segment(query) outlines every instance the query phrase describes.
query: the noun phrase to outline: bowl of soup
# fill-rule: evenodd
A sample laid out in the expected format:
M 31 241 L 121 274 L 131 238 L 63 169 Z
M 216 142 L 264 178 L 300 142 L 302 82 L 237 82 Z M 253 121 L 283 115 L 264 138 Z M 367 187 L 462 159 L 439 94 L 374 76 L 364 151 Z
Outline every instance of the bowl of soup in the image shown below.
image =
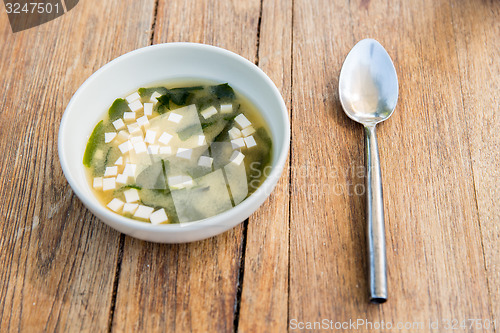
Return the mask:
M 283 170 L 289 150 L 290 133 L 287 109 L 278 89 L 265 73 L 252 63 L 235 53 L 208 45 L 189 43 L 166 43 L 142 48 L 119 57 L 102 67 L 84 82 L 71 99 L 61 121 L 58 140 L 59 157 L 64 174 L 75 193 L 92 213 L 112 228 L 136 238 L 155 242 L 176 243 L 196 241 L 217 235 L 239 224 L 257 210 L 272 192 Z

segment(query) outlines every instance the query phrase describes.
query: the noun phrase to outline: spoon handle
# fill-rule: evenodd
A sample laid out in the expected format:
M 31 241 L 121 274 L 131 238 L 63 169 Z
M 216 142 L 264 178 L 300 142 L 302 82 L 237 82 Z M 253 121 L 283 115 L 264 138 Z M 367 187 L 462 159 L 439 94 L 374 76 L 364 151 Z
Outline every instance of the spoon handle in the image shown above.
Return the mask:
M 366 145 L 365 150 L 366 154 L 365 158 L 366 166 L 366 198 L 367 210 L 366 214 L 367 222 L 367 238 L 368 260 L 369 296 L 372 303 L 384 303 L 387 299 L 387 284 L 386 261 L 385 236 L 383 201 L 382 181 L 377 140 L 375 129 L 375 125 L 371 126 L 365 126 L 365 137 Z

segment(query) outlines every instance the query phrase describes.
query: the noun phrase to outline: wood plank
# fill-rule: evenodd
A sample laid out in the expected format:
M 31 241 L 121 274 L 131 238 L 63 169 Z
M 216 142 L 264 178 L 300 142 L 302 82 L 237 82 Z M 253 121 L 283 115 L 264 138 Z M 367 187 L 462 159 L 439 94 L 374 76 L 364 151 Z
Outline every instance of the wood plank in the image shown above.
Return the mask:
M 449 1 L 404 2 L 384 6 L 366 1 L 352 1 L 348 3 L 321 1 L 314 7 L 307 1 L 296 0 L 294 6 L 293 124 L 303 124 L 294 128 L 293 137 L 290 265 L 290 319 L 313 321 L 327 318 L 341 321 L 360 318 L 373 321 L 412 322 L 428 325 L 429 320 L 490 318 L 490 312 L 479 230 L 470 162 L 466 123 L 462 115 L 460 80 Z M 363 129 L 344 115 L 338 100 L 338 77 L 343 60 L 354 43 L 365 37 L 377 38 L 386 47 L 394 60 L 400 83 L 400 97 L 397 109 L 392 118 L 378 127 L 378 133 L 383 174 L 390 291 L 389 301 L 379 307 L 367 303 L 365 257 L 364 195 L 357 195 L 363 188 L 364 178 L 356 172 L 363 169 Z
M 244 278 L 243 283 L 238 328 L 239 332 L 282 332 L 287 330 L 288 285 L 289 217 L 289 167 L 287 163 L 279 182 L 269 199 L 249 220 L 245 256 Z M 266 72 L 280 90 L 289 109 L 291 104 L 291 81 L 292 1 L 288 0 L 274 1 L 264 0 L 262 9 L 259 48 L 259 67 Z
M 233 330 L 235 308 L 244 233 L 243 224 L 219 236 L 200 242 L 178 245 L 168 245 L 151 244 L 126 237 L 119 281 L 113 325 L 113 330 L 120 331 L 140 330 L 149 331 L 156 330 L 160 327 L 167 331 L 229 332 Z M 257 28 L 261 1 L 255 0 L 241 2 L 213 1 L 186 1 L 159 1 L 154 34 L 154 43 L 183 41 L 204 43 L 223 47 L 239 54 L 252 61 L 255 60 L 257 41 Z
M 486 272 L 488 277 L 488 286 L 493 317 L 498 321 L 500 317 L 500 236 L 500 211 L 497 199 L 500 195 L 500 133 L 498 129 L 500 109 L 500 65 L 499 61 L 500 29 L 498 22 L 500 16 L 500 2 L 496 1 L 485 2 L 465 1 L 457 1 L 452 8 L 452 19 L 456 40 L 457 54 L 460 71 L 460 83 L 463 99 L 463 115 L 467 123 L 469 144 L 479 219 L 481 229 Z
M 154 0 L 141 2 L 133 1 L 82 2 L 74 9 L 60 18 L 30 30 L 12 34 L 5 14 L 0 16 L 0 33 L 2 44 L 0 51 L 0 70 L 2 74 L 0 85 L 1 140 L 0 211 L 0 331 L 74 331 L 107 330 L 118 248 L 119 234 L 105 226 L 87 211 L 73 193 L 63 175 L 57 157 L 57 133 L 62 114 L 73 93 L 92 72 L 116 56 L 146 44 L 149 40 L 151 17 L 137 18 L 136 12 L 152 13 Z M 125 26 L 121 25 L 124 20 L 130 22 Z

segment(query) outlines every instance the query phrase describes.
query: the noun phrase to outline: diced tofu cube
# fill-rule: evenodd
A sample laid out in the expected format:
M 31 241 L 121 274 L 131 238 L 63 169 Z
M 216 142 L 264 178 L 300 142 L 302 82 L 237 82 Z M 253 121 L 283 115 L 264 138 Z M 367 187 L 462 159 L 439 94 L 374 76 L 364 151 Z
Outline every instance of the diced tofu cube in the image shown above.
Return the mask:
M 153 103 L 144 103 L 144 115 L 149 116 L 153 115 L 152 114 L 153 108 Z
M 235 163 L 233 164 L 239 165 L 241 164 L 244 158 L 244 156 L 241 152 L 237 151 L 235 151 L 230 158 L 230 162 Z
M 150 101 L 151 102 L 154 104 L 156 104 L 158 102 L 157 98 L 163 95 L 161 95 L 161 94 L 155 91 L 151 96 Z
M 123 158 L 121 155 L 115 162 L 114 164 L 117 165 L 123 165 Z
M 173 189 L 180 189 L 191 186 L 193 185 L 193 181 L 191 177 L 183 175 L 178 175 L 180 176 L 176 176 L 168 177 L 168 179 L 169 187 Z
M 138 154 L 142 153 L 147 152 L 147 147 L 145 143 L 143 142 L 138 142 L 133 145 L 135 152 Z
M 118 168 L 117 166 L 114 166 L 110 167 L 106 167 L 104 175 L 104 177 L 116 176 L 118 172 Z
M 249 148 L 250 148 L 257 145 L 257 144 L 253 136 L 251 135 L 249 136 L 244 138 L 245 143 L 248 149 Z
M 128 131 L 131 133 L 129 134 L 141 133 L 142 133 L 142 132 L 139 125 L 136 123 L 132 123 L 134 124 L 127 125 Z
M 159 145 L 149 145 L 148 148 L 148 153 L 152 155 L 157 155 L 159 153 L 159 149 L 160 149 Z
M 203 119 L 207 119 L 216 114 L 217 114 L 217 109 L 213 106 L 211 106 L 200 112 L 200 114 L 205 118 Z
M 180 148 L 178 148 L 176 156 L 180 158 L 187 159 L 191 159 L 192 153 L 192 149 Z
M 140 97 L 140 96 L 138 92 L 134 92 L 134 93 L 126 97 L 126 99 L 127 103 L 131 103 L 141 98 Z
M 140 204 L 134 203 L 125 203 L 123 207 L 123 213 L 127 213 L 134 214 L 134 213 L 137 209 L 139 205 Z
M 221 109 L 221 113 L 225 114 L 230 113 L 234 112 L 233 111 L 233 107 L 232 104 L 222 104 L 220 108 Z
M 124 130 L 122 130 L 118 132 L 116 139 L 121 142 L 123 142 L 127 140 L 128 140 L 129 136 L 130 136 L 128 132 Z
M 160 147 L 159 150 L 159 154 L 166 155 L 170 155 L 172 154 L 172 150 L 170 146 L 165 146 L 167 147 Z
M 171 140 L 173 136 L 165 132 L 159 137 L 158 141 L 163 144 L 168 144 L 170 140 Z
M 117 133 L 113 132 L 109 132 L 111 133 L 105 133 L 105 143 L 108 143 L 112 141 L 117 135 Z
M 144 141 L 147 143 L 152 144 L 154 144 L 156 140 L 156 131 L 151 130 L 147 130 L 146 133 Z
M 240 137 L 240 138 L 235 139 L 231 140 L 231 142 L 233 149 L 239 149 L 245 147 L 245 143 L 244 139 Z
M 116 183 L 121 184 L 126 184 L 128 180 L 128 176 L 124 174 L 118 174 L 116 178 Z
M 123 173 L 125 175 L 131 177 L 135 177 L 136 168 L 136 164 L 133 164 L 127 163 L 125 166 Z
M 129 141 L 125 141 L 125 142 L 119 145 L 118 147 L 122 154 L 123 154 L 129 151 L 133 148 L 132 143 Z
M 165 210 L 163 208 L 159 210 L 154 212 L 150 215 L 150 219 L 151 223 L 156 225 L 168 221 L 168 217 L 166 214 Z
M 114 198 L 108 203 L 107 207 L 116 212 L 118 212 L 120 211 L 124 204 L 124 202 L 116 198 Z
M 118 119 L 116 120 L 112 123 L 116 130 L 119 130 L 125 128 L 125 125 L 122 119 Z
M 175 123 L 179 123 L 182 120 L 183 116 L 179 114 L 172 112 L 171 112 L 168 117 L 168 120 Z
M 242 137 L 242 133 L 238 128 L 234 127 L 232 127 L 228 132 L 229 135 L 231 140 L 236 139 Z
M 136 112 L 142 109 L 143 107 L 143 105 L 140 100 L 137 100 L 133 102 L 128 104 L 129 107 L 131 111 Z
M 116 189 L 116 180 L 113 176 L 113 178 L 104 178 L 103 181 L 103 191 L 106 191 Z
M 248 127 L 242 130 L 241 133 L 244 136 L 242 137 L 246 137 L 255 133 L 255 129 L 251 126 L 248 126 Z
M 206 144 L 206 140 L 204 135 L 199 135 L 198 138 L 198 146 L 202 146 Z
M 137 119 L 137 124 L 140 126 L 144 126 L 148 124 L 149 124 L 149 123 L 148 119 L 146 115 L 143 116 Z
M 142 205 L 139 205 L 133 216 L 139 218 L 145 219 L 149 219 L 154 210 L 154 208 Z
M 103 178 L 101 177 L 95 177 L 93 181 L 93 188 L 96 189 L 102 189 L 103 185 Z
M 135 112 L 124 112 L 123 117 L 124 120 L 128 122 L 133 121 L 136 119 L 136 116 Z
M 249 126 L 251 126 L 251 122 L 242 114 L 237 115 L 234 119 L 238 125 L 239 125 L 241 129 L 243 129 Z
M 211 167 L 213 162 L 213 158 L 206 156 L 200 156 L 199 160 L 198 161 L 198 165 L 200 166 L 207 167 Z
M 132 188 L 123 192 L 125 197 L 126 202 L 129 203 L 135 202 L 140 200 L 140 198 L 139 193 L 137 189 Z
M 141 135 L 137 135 L 139 136 L 134 136 L 130 137 L 130 141 L 133 145 L 137 143 L 144 142 L 144 141 Z

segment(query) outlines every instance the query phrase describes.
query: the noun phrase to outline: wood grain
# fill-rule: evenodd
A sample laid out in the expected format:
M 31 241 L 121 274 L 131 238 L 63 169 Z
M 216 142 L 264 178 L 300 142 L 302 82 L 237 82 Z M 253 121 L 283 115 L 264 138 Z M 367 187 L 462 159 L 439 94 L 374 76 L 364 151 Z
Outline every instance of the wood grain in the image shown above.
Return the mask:
M 106 331 L 110 312 L 118 246 L 119 234 L 105 226 L 88 212 L 74 195 L 63 175 L 57 157 L 57 134 L 60 120 L 65 107 L 78 86 L 95 70 L 118 55 L 144 45 L 149 41 L 150 17 L 136 19 L 134 12 L 153 12 L 152 1 L 109 1 L 105 2 L 82 2 L 72 11 L 60 18 L 28 31 L 12 34 L 5 13 L 0 14 L 0 37 L 2 41 L 0 69 L 3 78 L 0 84 L 1 139 L 0 214 L 0 318 L 0 331 Z
M 282 332 L 287 330 L 287 322 L 289 245 L 289 170 L 288 161 L 281 178 L 269 199 L 249 220 L 245 256 L 244 278 L 242 288 L 241 303 L 238 326 L 238 332 Z M 263 0 L 262 5 L 258 61 L 259 67 L 265 71 L 281 91 L 288 108 L 290 108 L 291 88 L 291 51 L 292 1 L 288 0 L 276 1 Z
M 142 242 L 126 237 L 114 317 L 113 331 L 128 331 L 132 330 L 151 331 L 160 328 L 167 331 L 224 332 L 233 332 L 241 258 L 243 254 L 243 242 L 245 231 L 242 224 L 219 236 L 200 242 L 190 244 L 167 246 Z M 200 42 L 226 48 L 254 61 L 257 53 L 257 37 L 260 1 L 175 1 L 159 1 L 154 34 L 154 43 L 183 41 L 188 42 Z
M 470 161 L 467 126 L 464 119 L 457 56 L 449 2 L 440 1 L 406 2 L 391 6 L 352 0 L 348 5 L 323 1 L 314 6 L 305 1 L 296 1 L 294 11 L 293 123 L 303 125 L 293 130 L 290 291 L 290 318 L 312 322 L 326 318 L 341 321 L 358 318 L 396 323 L 409 321 L 427 323 L 431 320 L 479 318 L 492 319 L 488 295 Z M 363 146 L 362 129 L 344 116 L 338 101 L 337 81 L 342 61 L 355 42 L 366 37 L 378 39 L 393 57 L 400 81 L 400 99 L 394 116 L 378 128 L 384 183 L 390 292 L 389 302 L 379 307 L 367 304 L 365 271 L 364 196 L 349 191 L 349 183 L 362 188 L 363 179 L 349 171 L 363 166 Z M 305 171 L 302 178 L 299 171 L 302 167 Z
M 500 26 L 497 22 L 500 15 L 500 2 L 496 1 L 486 2 L 465 1 L 454 4 L 452 12 L 452 21 L 455 35 L 458 63 L 460 71 L 460 84 L 462 95 L 462 113 L 467 125 L 469 147 L 482 241 L 490 298 L 492 316 L 495 320 L 500 320 L 500 211 L 497 199 L 500 195 L 500 132 L 498 131 L 500 107 L 500 99 L 498 93 L 500 89 L 500 65 L 498 61 L 500 40 Z

